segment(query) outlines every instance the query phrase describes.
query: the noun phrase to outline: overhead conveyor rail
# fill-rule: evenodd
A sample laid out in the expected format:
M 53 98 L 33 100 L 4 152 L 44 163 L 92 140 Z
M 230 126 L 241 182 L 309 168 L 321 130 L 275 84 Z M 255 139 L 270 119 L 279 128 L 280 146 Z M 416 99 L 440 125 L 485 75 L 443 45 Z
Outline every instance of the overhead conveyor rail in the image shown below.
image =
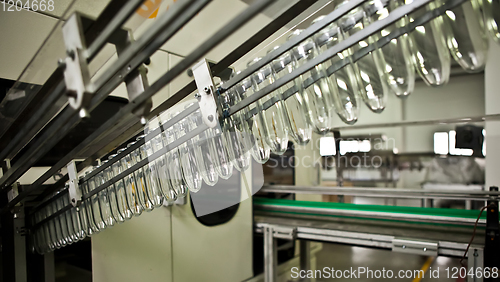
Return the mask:
M 135 110 L 176 77 L 190 67 L 206 53 L 272 2 L 263 0 L 256 2 L 189 55 L 184 60 L 169 71 L 122 109 L 48 171 L 32 185 L 25 188 L 23 193 L 16 199 L 10 203 L 8 209 L 38 188 L 49 178 L 63 167 L 80 152 L 91 145 L 99 149 L 79 165 L 77 169 L 82 169 L 104 154 L 111 144 L 118 145 L 118 141 L 111 141 L 104 136 L 131 136 L 141 129 L 140 118 L 132 114 Z M 210 1 L 186 1 L 178 1 L 159 21 L 159 24 L 124 49 L 117 62 L 113 64 L 107 72 L 87 88 L 94 94 L 85 109 L 90 112 L 113 90 L 122 82 L 130 71 L 138 67 L 193 16 Z M 0 187 L 5 191 L 40 158 L 45 154 L 72 128 L 80 122 L 79 112 L 67 106 L 28 144 L 28 149 L 10 169 L 6 171 L 0 181 Z M 424 6 L 433 0 L 424 0 L 403 6 L 395 10 L 387 17 L 370 25 L 358 33 L 328 50 L 286 76 L 230 108 L 223 116 L 230 116 L 298 76 L 350 46 L 392 24 L 402 17 Z M 301 34 L 281 46 L 224 84 L 221 92 L 240 81 L 259 68 L 295 46 L 302 40 L 311 36 L 329 24 L 365 2 L 361 0 L 352 1 L 338 9 L 307 29 Z M 303 9 L 311 5 L 313 1 L 300 1 L 273 24 L 246 42 L 238 49 L 221 61 L 224 65 L 217 64 L 214 68 L 214 72 L 228 66 L 229 62 L 237 60 L 237 56 L 259 44 L 257 36 L 271 34 L 294 16 L 293 11 L 297 11 L 297 5 Z M 450 0 L 444 5 L 427 13 L 405 27 L 401 27 L 369 48 L 361 49 L 359 54 L 354 54 L 354 59 L 358 59 L 370 52 L 376 45 L 382 46 L 394 38 L 440 15 L 446 10 L 461 4 L 465 0 Z M 193 90 L 192 82 L 153 111 L 148 117 L 168 108 L 189 94 L 188 90 Z M 339 65 L 333 65 L 329 71 L 331 73 L 347 64 L 347 60 L 341 60 Z M 68 179 L 64 176 L 50 191 L 61 188 Z M 128 10 L 115 15 L 117 17 L 129 14 Z M 102 34 L 100 38 L 107 38 L 108 34 Z M 117 128 L 122 132 L 115 132 L 112 128 Z M 105 30 L 117 30 L 113 27 Z M 53 95 L 62 95 L 61 91 Z M 128 139 L 121 137 L 121 142 Z M 189 9 L 182 9 L 189 5 Z M 111 23 L 121 22 L 117 20 Z M 21 129 L 20 133 L 26 131 Z

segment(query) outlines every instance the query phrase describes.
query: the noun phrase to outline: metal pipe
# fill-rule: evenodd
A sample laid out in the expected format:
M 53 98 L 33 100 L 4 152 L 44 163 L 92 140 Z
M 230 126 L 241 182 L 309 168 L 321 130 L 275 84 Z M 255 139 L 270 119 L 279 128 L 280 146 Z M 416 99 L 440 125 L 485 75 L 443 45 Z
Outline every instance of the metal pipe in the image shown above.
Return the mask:
M 121 27 L 132 14 L 143 4 L 144 0 L 128 0 L 102 31 L 93 41 L 88 47 L 85 51 L 85 56 L 89 62 L 94 58 L 101 49 L 109 40 L 109 39 L 117 29 L 121 28 Z
M 460 191 L 438 190 L 428 191 L 430 190 L 402 189 L 389 188 L 367 187 L 325 187 L 303 186 L 273 185 L 264 186 L 260 191 L 271 193 L 285 193 L 308 194 L 339 195 L 344 195 L 366 197 L 397 198 L 403 198 L 407 199 L 418 198 L 436 198 L 443 199 L 466 200 L 472 200 L 483 201 L 494 198 L 498 198 L 500 196 L 500 192 L 478 191 Z

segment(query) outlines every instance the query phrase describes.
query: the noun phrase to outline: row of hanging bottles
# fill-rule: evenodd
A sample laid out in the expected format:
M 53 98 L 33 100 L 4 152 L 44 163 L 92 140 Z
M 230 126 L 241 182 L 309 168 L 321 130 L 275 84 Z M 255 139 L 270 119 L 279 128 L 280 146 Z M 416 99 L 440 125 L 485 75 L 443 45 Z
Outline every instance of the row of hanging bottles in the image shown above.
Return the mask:
M 268 162 L 271 152 L 280 156 L 286 151 L 289 139 L 298 145 L 305 145 L 310 141 L 313 133 L 325 134 L 332 130 L 338 118 L 349 126 L 357 122 L 362 103 L 374 113 L 383 113 L 388 95 L 405 98 L 413 92 L 417 73 L 428 86 L 443 86 L 449 81 L 451 57 L 467 72 L 479 72 L 484 69 L 487 58 L 489 37 L 500 44 L 500 0 L 471 0 L 397 38 L 380 48 L 375 49 L 357 61 L 352 60 L 353 54 L 426 13 L 445 3 L 441 0 L 437 0 L 401 19 L 395 24 L 386 28 L 322 63 L 233 115 L 220 121 L 221 126 L 207 130 L 104 189 L 81 203 L 40 226 L 34 233 L 33 241 L 36 252 L 45 253 L 73 243 L 166 204 L 171 205 L 179 198 L 185 197 L 188 191 L 195 193 L 201 189 L 203 183 L 212 187 L 221 179 L 230 178 L 234 170 L 245 171 L 249 166 L 252 158 L 259 163 Z M 403 0 L 372 0 L 353 10 L 338 20 L 296 46 L 219 96 L 221 107 L 227 109 L 285 75 L 374 22 L 388 16 L 391 11 L 407 3 Z M 203 123 L 199 109 L 149 140 L 144 140 L 144 144 L 124 157 L 117 159 L 124 148 L 101 164 L 113 164 L 79 185 L 83 196 L 91 191 L 180 138 Z M 175 106 L 149 122 L 141 139 L 148 138 L 148 134 L 198 101 L 192 100 Z M 56 199 L 35 213 L 31 224 L 37 224 L 69 204 L 68 196 L 63 196 Z M 329 76 L 326 69 L 346 58 L 350 62 Z M 300 34 L 303 30 L 295 30 L 288 35 L 289 40 Z M 292 95 L 282 96 L 290 88 L 297 90 Z M 256 58 L 248 63 L 248 67 L 261 59 Z M 313 24 L 324 17 L 314 19 Z M 348 3 L 344 0 L 338 7 Z

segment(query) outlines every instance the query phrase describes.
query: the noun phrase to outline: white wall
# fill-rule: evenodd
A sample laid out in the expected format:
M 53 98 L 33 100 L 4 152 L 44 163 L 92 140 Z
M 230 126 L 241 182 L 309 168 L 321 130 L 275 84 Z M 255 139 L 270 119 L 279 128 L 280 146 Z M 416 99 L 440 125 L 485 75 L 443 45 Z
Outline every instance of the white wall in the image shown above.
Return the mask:
M 358 122 L 350 129 L 342 130 L 341 135 L 374 134 L 383 134 L 390 138 L 395 138 L 394 143 L 399 152 L 433 152 L 433 132 L 441 130 L 445 131 L 453 129 L 455 125 L 409 126 L 405 128 L 401 127 L 387 127 L 364 129 L 354 129 L 359 125 L 387 123 L 406 121 L 412 121 L 480 116 L 485 113 L 484 82 L 484 76 L 480 74 L 452 77 L 447 85 L 437 88 L 430 87 L 421 81 L 417 82 L 414 92 L 405 100 L 400 99 L 391 94 L 388 98 L 386 109 L 380 114 L 371 113 L 366 106 L 362 105 L 361 113 Z M 346 126 L 339 120 L 337 126 Z
M 484 115 L 485 111 L 484 84 L 484 76 L 480 74 L 452 77 L 448 85 L 438 88 L 429 87 L 422 82 L 418 83 L 414 93 L 405 101 L 404 119 L 411 121 L 416 120 L 439 119 L 466 117 L 471 117 Z M 455 125 L 433 125 L 429 126 L 417 126 L 407 127 L 404 131 L 406 141 L 405 146 L 401 151 L 410 152 L 433 152 L 433 133 L 437 131 L 446 131 L 454 129 Z
M 388 97 L 386 109 L 380 114 L 371 113 L 366 106 L 362 105 L 361 113 L 358 122 L 350 129 L 341 130 L 342 136 L 365 134 L 383 134 L 389 139 L 387 149 L 391 150 L 394 146 L 399 153 L 418 152 L 424 153 L 433 152 L 433 134 L 437 131 L 446 131 L 453 130 L 457 124 L 446 125 L 442 124 L 423 126 L 391 127 L 384 127 L 364 129 L 356 129 L 356 126 L 361 125 L 390 123 L 404 121 L 414 121 L 481 116 L 485 114 L 485 90 L 483 74 L 473 74 L 469 75 L 452 77 L 447 85 L 438 88 L 430 87 L 420 80 L 416 84 L 414 92 L 404 100 L 400 99 L 393 95 Z M 425 170 L 419 171 L 401 171 L 398 187 L 411 188 L 419 187 L 425 176 Z M 330 178 L 336 174 L 331 171 L 325 174 Z M 341 127 L 346 127 L 340 120 L 336 124 Z

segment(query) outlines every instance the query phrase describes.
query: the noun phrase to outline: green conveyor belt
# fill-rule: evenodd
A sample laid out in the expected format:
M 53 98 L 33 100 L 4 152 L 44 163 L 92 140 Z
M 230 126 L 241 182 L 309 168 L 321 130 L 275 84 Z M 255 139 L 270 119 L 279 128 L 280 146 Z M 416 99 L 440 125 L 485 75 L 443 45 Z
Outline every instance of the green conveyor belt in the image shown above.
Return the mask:
M 450 209 L 438 208 L 431 208 L 411 207 L 376 205 L 364 205 L 344 203 L 320 202 L 304 201 L 300 201 L 281 199 L 270 199 L 254 197 L 254 203 L 256 211 L 267 211 L 266 208 L 258 205 L 267 205 L 302 208 L 329 209 L 344 210 L 372 212 L 392 214 L 396 213 L 401 214 L 408 214 L 426 216 L 433 216 L 452 217 L 472 219 L 476 220 L 480 212 L 477 210 Z M 299 214 L 310 215 L 314 215 L 344 218 L 348 216 L 339 216 L 319 214 L 278 211 L 269 211 L 275 213 Z M 486 219 L 486 212 L 482 212 L 481 219 Z M 387 221 L 386 219 L 372 219 L 375 220 L 380 220 Z M 391 221 L 395 221 L 400 222 L 400 220 L 388 220 Z M 362 217 L 351 216 L 355 218 L 360 218 Z

